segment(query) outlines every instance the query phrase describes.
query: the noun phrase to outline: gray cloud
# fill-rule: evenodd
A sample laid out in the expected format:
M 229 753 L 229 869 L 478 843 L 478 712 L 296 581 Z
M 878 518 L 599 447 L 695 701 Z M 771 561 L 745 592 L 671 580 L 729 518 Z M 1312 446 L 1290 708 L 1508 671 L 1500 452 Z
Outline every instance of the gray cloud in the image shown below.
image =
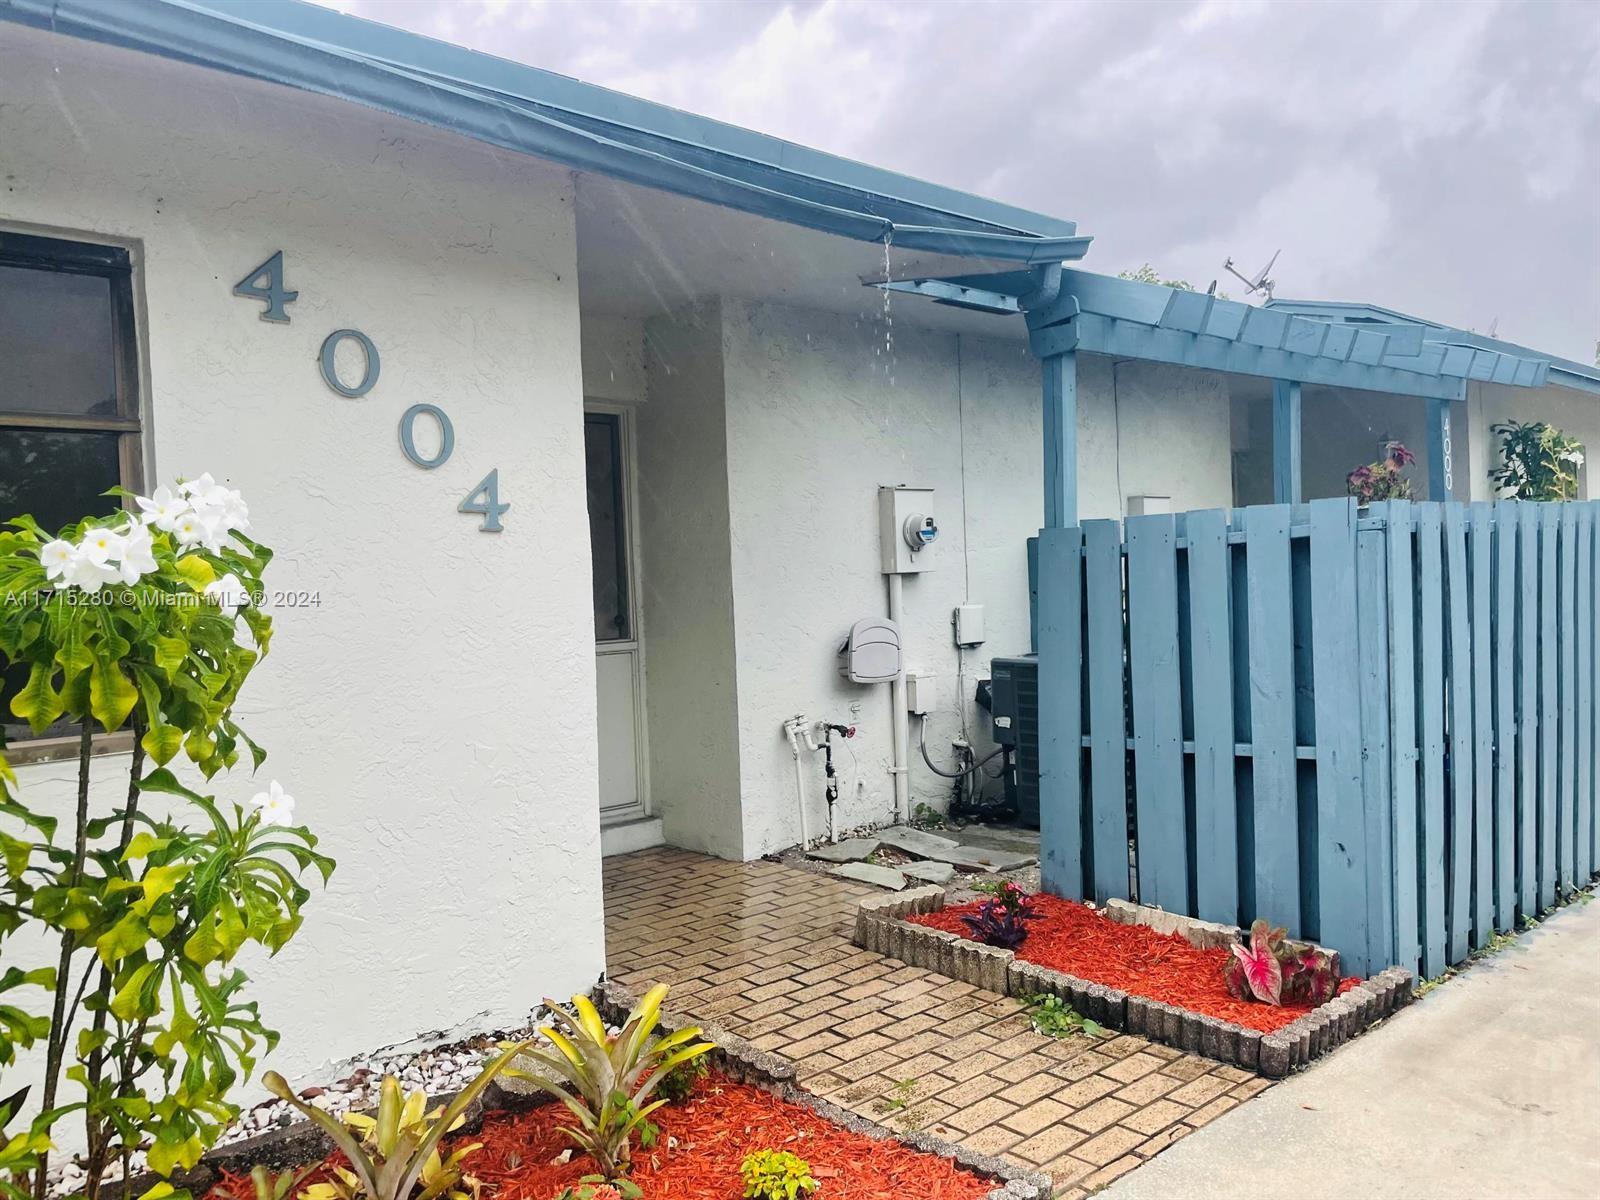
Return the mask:
M 1096 241 L 1085 265 L 1110 272 L 1147 262 L 1205 287 L 1230 254 L 1252 270 L 1280 247 L 1279 296 L 1363 300 L 1483 331 L 1498 317 L 1500 335 L 1587 362 L 1600 336 L 1600 21 L 1589 3 L 1265 3 L 1186 0 L 1135 3 L 819 2 L 692 3 L 688 0 L 340 0 L 344 10 L 911 174 L 1076 220 Z

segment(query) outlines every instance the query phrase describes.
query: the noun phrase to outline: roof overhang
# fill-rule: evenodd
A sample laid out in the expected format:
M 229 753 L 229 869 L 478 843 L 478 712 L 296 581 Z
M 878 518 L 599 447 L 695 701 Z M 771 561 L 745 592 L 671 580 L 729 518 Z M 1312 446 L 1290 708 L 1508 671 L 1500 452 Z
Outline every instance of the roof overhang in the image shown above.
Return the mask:
M 1077 234 L 1075 224 L 955 191 L 566 78 L 292 0 L 0 0 L 0 18 L 336 98 L 575 168 L 684 195 L 834 235 L 932 253 L 1028 264 L 1080 259 L 1092 239 Z

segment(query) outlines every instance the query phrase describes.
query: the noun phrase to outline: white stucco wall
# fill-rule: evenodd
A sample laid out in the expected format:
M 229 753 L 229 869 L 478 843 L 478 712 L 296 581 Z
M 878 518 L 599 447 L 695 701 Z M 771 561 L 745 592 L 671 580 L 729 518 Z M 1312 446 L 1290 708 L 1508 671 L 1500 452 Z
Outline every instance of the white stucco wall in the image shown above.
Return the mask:
M 584 394 L 588 399 L 616 403 L 635 403 L 643 401 L 647 396 L 645 367 L 644 322 L 637 318 L 583 312 L 581 319 L 580 343 Z
M 724 401 L 721 308 L 714 302 L 649 322 L 646 329 L 648 400 L 637 413 L 642 618 L 652 805 L 669 843 L 730 858 L 743 858 L 738 749 L 739 707 L 734 637 L 734 602 L 730 558 L 727 427 Z
M 274 961 L 246 960 L 265 1019 L 284 1035 L 270 1063 L 292 1078 L 333 1059 L 432 1030 L 521 1020 L 542 997 L 591 986 L 603 967 L 589 570 L 583 477 L 579 332 L 571 181 L 566 172 L 342 105 L 8 26 L 0 28 L 0 221 L 136 241 L 146 310 L 153 479 L 208 470 L 245 491 L 259 538 L 277 550 L 268 585 L 319 593 L 320 608 L 277 610 L 274 645 L 239 704 L 240 721 L 271 754 L 261 776 L 283 781 L 340 869 L 309 904 L 303 931 Z M 367 332 L 382 353 L 382 380 L 364 399 L 343 399 L 323 385 L 314 360 L 325 334 L 346 325 Z M 401 412 L 418 400 L 440 404 L 453 420 L 457 445 L 447 465 L 425 472 L 402 457 L 395 432 Z M 288 326 L 259 321 L 260 304 L 230 296 L 233 283 L 278 248 L 298 296 Z M 505 533 L 487 536 L 455 508 L 491 467 L 499 469 Z M 36 804 L 68 803 L 70 768 L 23 768 L 22 789 Z M 244 800 L 261 785 L 241 770 L 210 785 L 227 800 Z M 97 762 L 103 794 L 114 794 L 126 758 Z
M 927 741 L 938 762 L 950 763 L 950 739 L 962 732 L 986 749 L 987 722 L 970 697 L 990 658 L 1029 650 L 1025 539 L 1039 529 L 1042 508 L 1040 395 L 1037 368 L 1023 343 L 918 331 L 904 316 L 895 322 L 893 362 L 884 356 L 881 324 L 845 316 L 770 305 L 726 302 L 724 349 L 745 857 L 793 844 L 799 837 L 791 756 L 780 726 L 792 714 L 857 725 L 858 737 L 835 753 L 841 774 L 840 827 L 885 822 L 893 813 L 890 689 L 849 684 L 837 674 L 834 650 L 853 620 L 887 611 L 876 533 L 876 490 L 883 483 L 935 487 L 942 537 L 929 552 L 934 569 L 906 578 L 904 635 L 907 667 L 937 676 Z M 1114 400 L 1111 362 L 1086 356 L 1079 368 L 1080 506 L 1085 517 L 1118 515 L 1127 494 L 1169 494 L 1178 508 L 1229 503 L 1229 407 L 1222 377 L 1135 364 L 1118 366 Z M 958 654 L 949 628 L 952 609 L 967 600 L 985 605 L 988 642 Z M 951 787 L 925 768 L 912 745 L 912 801 L 945 807 Z M 822 830 L 821 763 L 809 763 L 813 829 Z

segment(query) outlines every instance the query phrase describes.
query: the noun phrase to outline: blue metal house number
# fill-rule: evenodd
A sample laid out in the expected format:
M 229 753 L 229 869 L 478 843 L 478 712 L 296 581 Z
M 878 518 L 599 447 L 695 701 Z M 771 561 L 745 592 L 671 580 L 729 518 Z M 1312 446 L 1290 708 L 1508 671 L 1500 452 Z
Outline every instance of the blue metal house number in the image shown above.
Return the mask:
M 378 382 L 382 363 L 375 343 L 362 331 L 346 328 L 335 330 L 324 339 L 318 355 L 319 371 L 328 387 L 345 398 L 359 398 L 368 394 Z M 452 455 L 456 438 L 451 420 L 442 409 L 431 403 L 415 403 L 400 418 L 399 433 L 402 452 L 414 465 L 430 471 L 443 465 Z M 286 289 L 284 255 L 280 249 L 248 273 L 232 288 L 232 295 L 265 303 L 259 319 L 276 324 L 291 323 L 284 306 L 296 300 L 300 292 Z M 504 531 L 499 519 L 512 506 L 499 500 L 498 469 L 494 469 L 458 504 L 459 512 L 483 517 L 479 527 L 482 532 L 498 533 Z M 356 340 L 363 352 L 365 365 L 360 381 L 347 385 L 337 373 L 336 356 L 339 345 L 346 340 Z M 439 448 L 431 458 L 418 453 L 413 432 L 417 417 L 425 414 L 433 417 L 440 428 Z

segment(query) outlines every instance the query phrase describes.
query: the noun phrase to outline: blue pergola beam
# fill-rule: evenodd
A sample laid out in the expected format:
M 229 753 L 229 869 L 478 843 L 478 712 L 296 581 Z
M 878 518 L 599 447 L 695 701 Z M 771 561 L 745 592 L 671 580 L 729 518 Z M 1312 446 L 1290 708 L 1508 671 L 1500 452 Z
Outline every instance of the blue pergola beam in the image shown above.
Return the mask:
M 1029 339 L 1035 354 L 1042 357 L 1069 349 L 1268 378 L 1405 395 L 1453 399 L 1462 395 L 1462 379 L 1438 375 L 1425 375 L 1384 365 L 1302 354 L 1204 334 L 1200 335 L 1085 312 L 1069 322 L 1033 329 Z
M 1273 392 L 1273 471 L 1275 504 L 1299 504 L 1302 498 L 1302 456 L 1301 383 L 1290 380 L 1275 380 Z

